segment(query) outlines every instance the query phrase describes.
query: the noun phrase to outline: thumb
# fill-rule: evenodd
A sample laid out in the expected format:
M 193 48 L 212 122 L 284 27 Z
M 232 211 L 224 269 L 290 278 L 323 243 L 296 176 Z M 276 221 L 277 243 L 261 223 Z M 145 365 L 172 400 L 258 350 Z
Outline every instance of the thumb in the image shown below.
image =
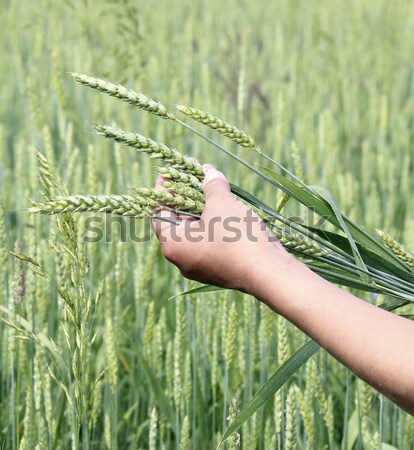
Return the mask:
M 203 191 L 207 202 L 211 196 L 221 196 L 226 195 L 230 193 L 230 187 L 228 182 L 225 176 L 219 171 L 215 169 L 213 165 L 207 164 L 202 165 L 205 176 L 203 184 Z

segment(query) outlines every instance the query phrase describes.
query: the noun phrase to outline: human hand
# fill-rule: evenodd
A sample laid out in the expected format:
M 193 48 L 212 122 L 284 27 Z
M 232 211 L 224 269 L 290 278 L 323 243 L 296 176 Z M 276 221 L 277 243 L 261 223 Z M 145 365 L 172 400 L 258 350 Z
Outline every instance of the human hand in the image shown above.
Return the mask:
M 267 228 L 262 220 L 249 208 L 231 195 L 229 183 L 223 174 L 207 163 L 203 168 L 205 175 L 203 187 L 205 198 L 205 207 L 200 220 L 187 216 L 178 215 L 171 211 L 161 210 L 158 215 L 173 221 L 180 221 L 178 225 L 161 220 L 152 220 L 153 228 L 160 242 L 163 254 L 168 260 L 178 267 L 185 277 L 198 281 L 223 287 L 235 289 L 254 294 L 254 281 L 252 276 L 260 267 L 269 255 L 283 263 L 288 259 L 293 259 Z M 156 187 L 163 190 L 162 184 L 163 178 L 158 178 Z
M 254 296 L 290 321 L 361 378 L 394 401 L 408 412 L 414 415 L 413 367 L 412 344 L 414 337 L 413 322 L 383 310 L 359 299 L 318 276 L 289 254 L 265 226 L 262 220 L 246 206 L 234 198 L 225 176 L 210 165 L 204 165 L 205 176 L 204 183 L 205 207 L 200 220 L 162 210 L 157 214 L 175 222 L 182 222 L 177 225 L 159 220 L 153 220 L 153 228 L 159 239 L 164 256 L 179 268 L 185 277 L 205 283 L 241 290 Z M 156 184 L 159 189 L 163 189 L 161 177 Z

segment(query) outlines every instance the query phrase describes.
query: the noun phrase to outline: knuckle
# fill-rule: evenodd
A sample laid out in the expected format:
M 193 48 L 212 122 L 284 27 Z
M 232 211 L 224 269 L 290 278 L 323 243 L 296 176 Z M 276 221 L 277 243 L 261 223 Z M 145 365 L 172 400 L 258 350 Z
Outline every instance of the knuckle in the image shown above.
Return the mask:
M 180 272 L 185 278 L 196 281 L 200 281 L 199 280 L 198 272 L 193 269 L 193 268 L 188 267 L 184 267 L 180 269 Z
M 165 258 L 170 262 L 176 265 L 177 265 L 176 258 L 177 260 L 177 253 L 172 242 L 168 241 L 166 242 L 162 242 L 161 245 L 162 252 Z
M 189 263 L 188 252 L 183 248 L 183 244 L 181 242 L 180 244 L 172 241 L 167 241 L 161 245 L 162 252 L 165 258 L 170 262 L 176 266 L 181 270 L 186 270 L 189 266 L 188 261 Z

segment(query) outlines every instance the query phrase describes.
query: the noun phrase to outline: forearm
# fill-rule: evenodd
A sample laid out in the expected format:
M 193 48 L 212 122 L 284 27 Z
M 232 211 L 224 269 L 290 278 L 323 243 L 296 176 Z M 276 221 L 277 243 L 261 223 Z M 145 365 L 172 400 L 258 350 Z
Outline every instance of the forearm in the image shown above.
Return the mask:
M 331 354 L 367 382 L 412 414 L 414 413 L 414 322 L 383 310 L 359 299 L 324 280 L 310 271 L 307 267 L 288 256 L 283 267 L 280 263 L 280 256 L 274 258 L 268 254 L 265 264 L 261 264 L 262 269 L 256 273 L 250 282 L 249 291 L 278 313 L 285 317 L 317 342 Z

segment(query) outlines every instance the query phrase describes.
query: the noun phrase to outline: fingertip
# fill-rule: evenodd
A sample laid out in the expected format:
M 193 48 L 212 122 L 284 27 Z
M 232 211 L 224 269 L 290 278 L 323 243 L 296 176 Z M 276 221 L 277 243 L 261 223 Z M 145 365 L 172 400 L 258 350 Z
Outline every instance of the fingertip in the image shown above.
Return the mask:
M 203 182 L 203 191 L 207 202 L 211 196 L 216 195 L 220 195 L 222 196 L 230 192 L 230 187 L 227 179 L 224 174 L 216 169 L 211 165 L 207 164 L 203 166 L 203 168 L 205 174 Z
M 217 170 L 212 166 L 206 172 L 205 170 L 204 185 L 204 186 L 211 181 L 215 179 L 222 179 L 226 180 L 226 178 L 224 175 L 224 174 Z
M 208 164 L 204 164 L 203 163 L 202 168 L 205 175 L 209 170 L 215 170 L 215 167 L 213 165 L 206 163 Z

